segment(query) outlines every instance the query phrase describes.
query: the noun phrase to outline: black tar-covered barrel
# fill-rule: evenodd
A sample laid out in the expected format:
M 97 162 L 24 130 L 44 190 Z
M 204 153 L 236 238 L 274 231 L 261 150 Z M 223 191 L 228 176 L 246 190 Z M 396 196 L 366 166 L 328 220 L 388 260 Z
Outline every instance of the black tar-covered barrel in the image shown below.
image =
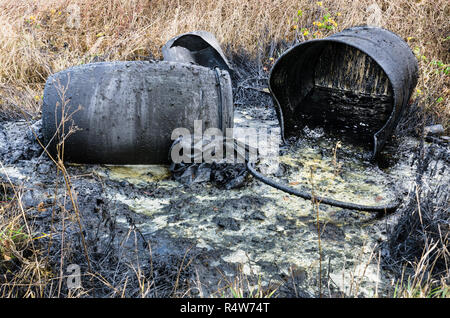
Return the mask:
M 225 128 L 233 126 L 233 107 L 231 81 L 228 72 L 199 66 L 172 62 L 130 62 L 102 62 L 76 66 L 57 73 L 49 77 L 45 85 L 42 114 L 44 139 L 49 145 L 50 152 L 55 154 L 57 150 L 56 144 L 63 139 L 62 131 L 67 136 L 64 140 L 64 160 L 77 163 L 133 164 L 169 163 L 168 152 L 172 143 L 171 134 L 175 128 L 186 128 L 194 135 L 194 120 L 202 120 L 202 129 L 219 128 L 225 133 Z M 63 114 L 66 120 L 62 121 Z
M 378 27 L 360 26 L 350 28 L 323 39 L 319 39 L 303 42 L 286 51 L 275 63 L 270 73 L 269 86 L 275 101 L 278 116 L 282 131 L 283 139 L 299 135 L 299 131 L 306 126 L 310 128 L 321 127 L 367 145 L 371 145 L 372 157 L 377 155 L 394 129 L 417 83 L 418 71 L 417 60 L 408 45 L 398 36 L 392 32 Z

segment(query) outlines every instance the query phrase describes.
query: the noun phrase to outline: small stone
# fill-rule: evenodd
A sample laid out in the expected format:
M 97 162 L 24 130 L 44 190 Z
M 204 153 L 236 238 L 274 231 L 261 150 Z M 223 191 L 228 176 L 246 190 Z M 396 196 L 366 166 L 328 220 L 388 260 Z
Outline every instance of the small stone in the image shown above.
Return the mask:
M 213 220 L 213 222 L 217 224 L 218 226 L 229 230 L 236 231 L 240 230 L 240 225 L 238 221 L 230 217 L 214 217 Z
M 256 211 L 252 213 L 249 217 L 250 219 L 262 221 L 266 219 L 266 218 L 265 214 L 261 211 Z
M 33 191 L 26 191 L 22 198 L 22 203 L 25 208 L 28 208 L 37 206 L 39 202 L 37 202 L 36 197 L 35 199 Z
M 46 174 L 50 172 L 51 168 L 51 164 L 47 163 L 43 163 L 39 164 L 39 165 L 37 169 L 38 173 L 42 174 Z
M 17 163 L 21 158 L 22 160 L 23 154 L 23 153 L 24 152 L 16 150 L 18 151 L 16 151 L 12 152 L 10 159 L 10 163 L 15 164 L 13 163 Z
M 441 124 L 437 124 L 437 125 L 426 126 L 424 129 L 424 133 L 429 136 L 431 135 L 434 136 L 438 136 L 444 134 L 445 131 L 442 125 Z

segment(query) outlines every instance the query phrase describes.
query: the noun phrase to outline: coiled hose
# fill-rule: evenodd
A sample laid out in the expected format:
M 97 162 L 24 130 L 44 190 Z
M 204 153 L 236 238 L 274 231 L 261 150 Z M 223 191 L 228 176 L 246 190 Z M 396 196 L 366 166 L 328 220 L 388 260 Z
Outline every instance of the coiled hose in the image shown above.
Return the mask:
M 369 205 L 363 205 L 340 201 L 325 197 L 318 196 L 314 196 L 314 199 L 318 202 L 329 205 L 351 210 L 358 210 L 377 213 L 390 213 L 395 211 L 400 204 L 400 200 L 397 198 L 392 202 L 388 204 L 371 206 Z M 246 167 L 250 174 L 258 180 L 268 185 L 292 195 L 294 195 L 311 201 L 313 198 L 312 194 L 292 188 L 286 185 L 278 183 L 256 171 L 255 168 L 249 159 L 245 154 L 241 154 L 246 163 Z M 179 136 L 172 144 L 169 151 L 169 159 L 171 162 L 171 155 L 173 147 L 178 143 L 182 142 L 183 138 Z M 233 140 L 233 147 L 238 147 L 234 139 Z M 174 170 L 175 165 L 172 161 L 171 170 Z M 191 162 L 195 162 L 195 161 L 191 154 Z M 182 167 L 185 169 L 190 165 L 188 164 Z M 201 152 L 204 149 L 200 149 Z
M 373 206 L 363 205 L 340 201 L 324 197 L 314 196 L 315 200 L 321 203 L 342 208 L 353 210 L 360 210 L 370 212 L 383 213 L 388 213 L 393 212 L 397 209 L 400 204 L 399 200 L 397 198 L 395 201 L 385 205 L 381 205 Z M 253 175 L 255 178 L 268 185 L 285 192 L 308 200 L 310 200 L 314 197 L 309 193 L 297 190 L 288 186 L 278 183 L 271 179 L 257 172 L 251 162 L 247 161 L 247 168 L 251 175 Z

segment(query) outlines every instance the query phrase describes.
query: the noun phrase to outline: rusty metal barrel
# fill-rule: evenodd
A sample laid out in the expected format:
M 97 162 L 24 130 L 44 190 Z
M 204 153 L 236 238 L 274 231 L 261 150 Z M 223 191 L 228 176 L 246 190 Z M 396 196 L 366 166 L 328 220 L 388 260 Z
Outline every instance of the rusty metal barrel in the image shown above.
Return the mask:
M 393 131 L 403 111 L 408 105 L 409 99 L 417 83 L 418 71 L 417 60 L 408 45 L 398 36 L 392 32 L 378 27 L 361 26 L 350 28 L 323 39 L 312 40 L 303 42 L 286 51 L 275 63 L 270 73 L 269 88 L 274 98 L 283 138 L 298 136 L 300 131 L 306 126 L 310 128 L 321 127 L 326 131 L 343 136 L 348 140 L 370 146 L 372 159 L 376 157 Z
M 194 120 L 202 120 L 202 129 L 219 128 L 225 133 L 225 129 L 233 126 L 233 109 L 231 80 L 228 72 L 195 65 L 170 62 L 159 62 L 130 61 L 126 62 L 102 62 L 76 66 L 57 73 L 49 77 L 45 86 L 42 113 L 44 139 L 52 155 L 56 153 L 58 143 L 64 139 L 64 161 L 80 163 L 125 164 L 146 164 L 167 163 L 169 147 L 172 143 L 171 134 L 175 128 L 186 128 L 194 135 Z

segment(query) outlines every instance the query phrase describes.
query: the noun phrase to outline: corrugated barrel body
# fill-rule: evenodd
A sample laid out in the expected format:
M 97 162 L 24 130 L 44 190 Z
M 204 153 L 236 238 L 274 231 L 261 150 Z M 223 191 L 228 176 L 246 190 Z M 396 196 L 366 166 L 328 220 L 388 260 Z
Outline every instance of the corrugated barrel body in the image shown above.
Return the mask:
M 402 111 L 406 106 L 417 81 L 418 68 L 416 59 L 407 44 L 399 37 L 390 31 L 375 27 L 362 26 L 350 28 L 326 38 L 304 42 L 286 51 L 275 63 L 270 73 L 269 86 L 275 100 L 283 137 L 296 136 L 304 126 L 313 127 L 321 126 L 327 130 L 343 134 L 353 140 L 372 145 L 372 158 L 378 154 L 400 118 Z
M 68 120 L 65 124 L 64 130 L 67 135 L 70 125 L 76 126 L 76 131 L 64 141 L 64 159 L 71 162 L 84 163 L 131 164 L 168 163 L 168 152 L 172 142 L 171 135 L 174 128 L 187 128 L 193 134 L 195 120 L 203 120 L 203 130 L 210 128 L 221 128 L 225 134 L 225 128 L 233 126 L 233 107 L 231 81 L 228 72 L 192 65 L 170 62 L 142 62 L 105 62 L 82 65 L 64 70 L 49 77 L 44 90 L 43 113 L 43 129 L 45 141 L 51 144 L 49 148 L 52 153 L 56 152 L 57 131 L 62 122 L 61 118 L 63 113 Z M 68 103 L 62 111 L 61 87 L 67 87 L 64 97 Z

